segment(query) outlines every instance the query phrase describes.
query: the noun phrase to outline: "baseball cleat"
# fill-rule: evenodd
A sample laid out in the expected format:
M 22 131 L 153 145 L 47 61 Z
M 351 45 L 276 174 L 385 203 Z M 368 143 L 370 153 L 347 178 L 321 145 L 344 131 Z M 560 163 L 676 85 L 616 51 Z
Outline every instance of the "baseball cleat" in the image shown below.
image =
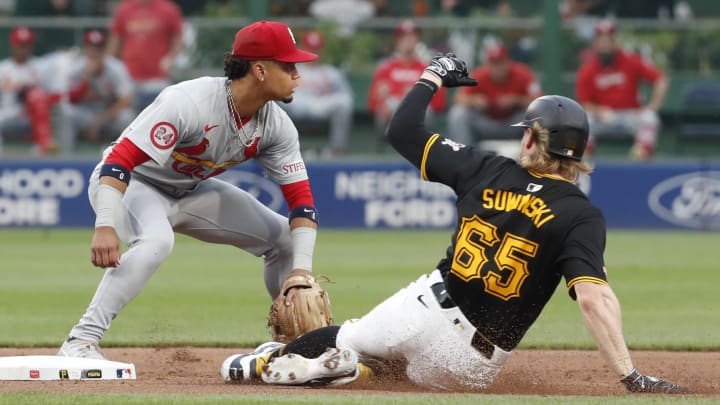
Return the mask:
M 267 363 L 274 352 L 285 345 L 277 342 L 267 342 L 257 347 L 253 352 L 245 354 L 238 354 L 228 357 L 222 364 L 220 370 L 220 374 L 226 382 L 240 382 L 259 381 L 263 366 Z
M 100 360 L 107 360 L 100 349 L 98 341 L 86 340 L 73 337 L 69 337 L 62 345 L 56 355 L 58 356 L 95 359 Z
M 339 385 L 353 381 L 361 374 L 358 370 L 358 359 L 356 354 L 352 351 L 334 348 L 329 348 L 326 352 L 316 358 L 309 359 L 297 354 L 288 354 L 274 359 L 263 367 L 261 375 L 262 380 L 268 384 L 291 385 L 311 384 L 334 385 Z

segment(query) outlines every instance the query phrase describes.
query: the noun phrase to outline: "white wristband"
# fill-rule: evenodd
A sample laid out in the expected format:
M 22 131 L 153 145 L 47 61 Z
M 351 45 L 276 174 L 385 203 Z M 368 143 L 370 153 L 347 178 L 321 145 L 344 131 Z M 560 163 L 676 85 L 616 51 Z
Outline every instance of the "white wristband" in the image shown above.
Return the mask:
M 308 227 L 297 227 L 291 231 L 291 236 L 293 248 L 293 269 L 302 269 L 310 271 L 312 270 L 312 263 L 313 255 L 317 232 L 316 229 Z
M 114 227 L 114 221 L 115 213 L 121 209 L 122 205 L 122 199 L 123 195 L 121 191 L 107 184 L 100 184 L 97 191 L 96 198 L 96 215 L 95 228 L 105 226 Z

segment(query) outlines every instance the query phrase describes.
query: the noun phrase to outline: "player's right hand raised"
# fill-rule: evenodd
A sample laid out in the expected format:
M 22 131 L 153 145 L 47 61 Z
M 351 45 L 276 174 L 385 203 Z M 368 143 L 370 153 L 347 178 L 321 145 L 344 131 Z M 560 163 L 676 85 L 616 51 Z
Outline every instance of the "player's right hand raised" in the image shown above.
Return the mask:
M 467 63 L 452 53 L 448 53 L 443 55 L 438 55 L 433 58 L 430 65 L 424 69 L 440 78 L 444 87 L 477 86 L 477 80 L 468 77 Z
M 120 264 L 120 252 L 119 241 L 115 230 L 113 227 L 105 226 L 100 226 L 95 229 L 91 244 L 91 260 L 94 265 L 101 268 L 116 267 Z

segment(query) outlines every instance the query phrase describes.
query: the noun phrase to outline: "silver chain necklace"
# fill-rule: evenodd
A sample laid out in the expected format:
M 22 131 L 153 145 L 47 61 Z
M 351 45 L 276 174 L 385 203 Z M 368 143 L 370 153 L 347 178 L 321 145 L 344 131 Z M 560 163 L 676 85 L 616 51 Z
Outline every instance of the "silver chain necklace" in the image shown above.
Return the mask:
M 251 145 L 254 139 L 253 136 L 257 129 L 259 119 L 256 116 L 250 119 L 255 121 L 254 123 L 253 129 L 250 133 L 250 136 L 247 135 L 244 128 L 245 126 L 242 121 L 242 117 L 241 117 L 235 104 L 231 91 L 230 82 L 229 79 L 226 83 L 226 91 L 229 104 L 232 110 L 231 113 L 232 117 L 231 117 L 236 129 L 236 133 L 241 142 L 246 146 Z

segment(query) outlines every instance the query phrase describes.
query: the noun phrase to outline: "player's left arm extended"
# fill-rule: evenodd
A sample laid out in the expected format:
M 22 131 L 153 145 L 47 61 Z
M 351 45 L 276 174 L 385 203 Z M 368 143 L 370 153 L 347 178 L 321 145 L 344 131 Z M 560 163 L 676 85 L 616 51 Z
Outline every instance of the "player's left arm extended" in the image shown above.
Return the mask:
M 630 392 L 674 394 L 686 394 L 691 392 L 688 388 L 659 378 L 642 374 L 634 367 L 622 333 L 620 303 L 612 290 L 608 285 L 589 282 L 580 282 L 574 285 L 575 292 L 586 326 L 591 333 L 600 351 L 610 366 L 622 377 L 620 381 Z
M 391 145 L 405 158 L 416 166 L 420 167 L 427 141 L 433 134 L 424 125 L 427 108 L 435 93 L 443 83 L 434 75 L 425 71 L 420 78 L 436 84 L 434 89 L 429 84 L 421 83 L 415 84 L 401 102 L 389 123 L 386 134 Z
M 293 262 L 291 275 L 311 275 L 314 250 L 317 234 L 318 220 L 314 202 L 314 198 L 311 190 L 309 181 L 307 179 L 293 183 L 282 185 L 281 189 L 290 209 L 289 214 L 289 223 L 293 249 Z M 286 302 L 290 302 L 294 293 L 288 291 Z
M 601 353 L 608 363 L 619 376 L 626 376 L 632 371 L 633 365 L 622 332 L 622 325 L 620 303 L 612 290 L 609 286 L 590 282 L 578 282 L 574 287 L 578 304 L 586 326 L 592 335 Z

